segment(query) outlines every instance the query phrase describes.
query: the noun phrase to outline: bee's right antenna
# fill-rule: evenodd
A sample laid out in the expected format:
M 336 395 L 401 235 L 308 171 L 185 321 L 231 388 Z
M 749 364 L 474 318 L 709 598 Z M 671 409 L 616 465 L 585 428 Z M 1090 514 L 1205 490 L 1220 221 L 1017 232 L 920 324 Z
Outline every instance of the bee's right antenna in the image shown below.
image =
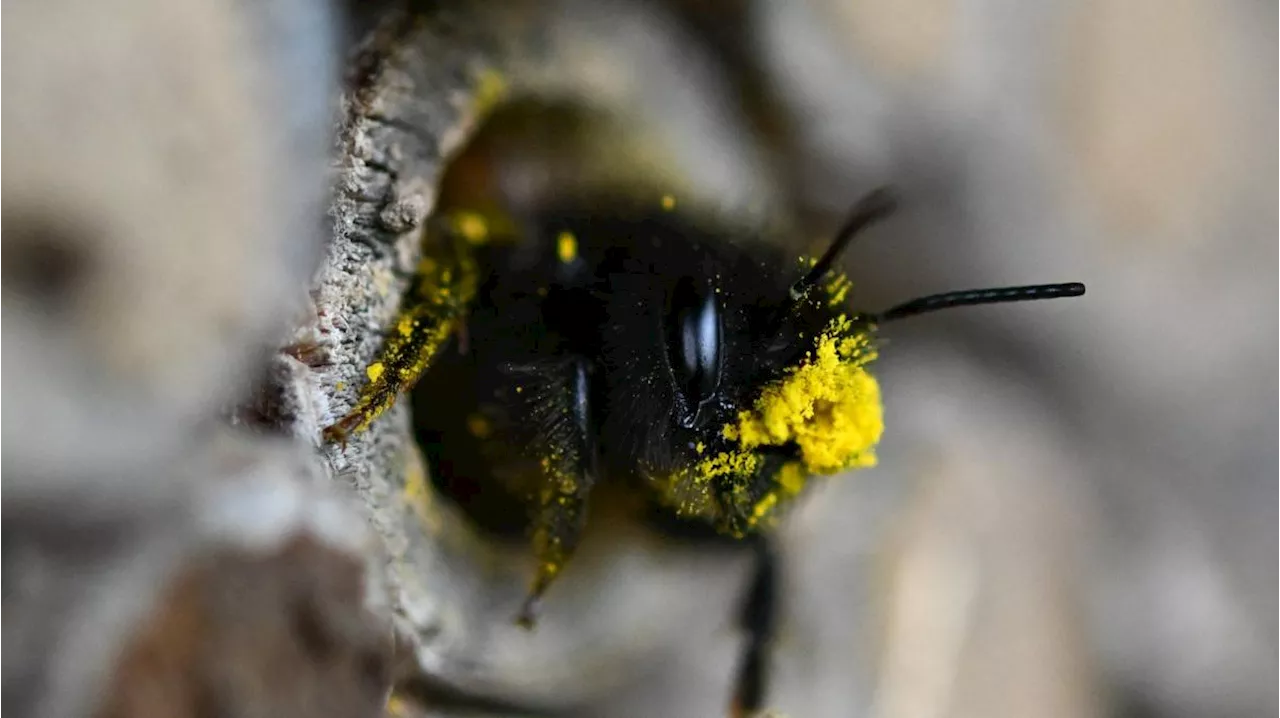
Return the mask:
M 889 216 L 896 210 L 898 202 L 896 195 L 890 188 L 882 187 L 871 192 L 862 198 L 854 207 L 845 223 L 827 250 L 801 279 L 794 283 L 790 289 L 790 297 L 792 301 L 798 301 L 823 278 L 835 261 L 857 235 L 868 226 Z
M 1080 296 L 1085 294 L 1085 284 L 1073 282 L 1069 283 L 1035 285 L 1001 288 L 955 291 L 913 299 L 871 316 L 878 323 L 885 322 L 954 307 Z

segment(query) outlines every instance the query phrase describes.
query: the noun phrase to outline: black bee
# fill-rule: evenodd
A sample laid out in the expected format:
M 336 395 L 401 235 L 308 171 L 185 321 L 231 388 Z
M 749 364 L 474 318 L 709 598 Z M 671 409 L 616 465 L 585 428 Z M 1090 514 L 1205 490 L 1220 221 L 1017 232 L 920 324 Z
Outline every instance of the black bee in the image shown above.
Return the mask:
M 850 282 L 834 262 L 858 231 L 892 212 L 893 196 L 883 189 L 864 197 L 825 253 L 814 261 L 800 259 L 760 240 L 726 238 L 677 213 L 669 197 L 645 207 L 584 203 L 540 213 L 522 226 L 519 240 L 502 242 L 479 215 L 457 215 L 431 240 L 399 320 L 355 408 L 325 433 L 333 441 L 360 430 L 414 384 L 415 424 L 436 483 L 479 516 L 507 518 L 527 511 L 538 568 L 518 621 L 532 627 L 539 600 L 571 558 L 584 525 L 592 488 L 602 481 L 630 483 L 665 511 L 739 540 L 759 537 L 813 476 L 873 465 L 883 426 L 879 388 L 868 368 L 876 357 L 876 328 L 888 321 L 948 307 L 1082 295 L 1082 284 L 1057 284 L 957 292 L 916 299 L 882 312 L 855 311 L 849 303 Z M 754 539 L 763 560 L 742 617 L 755 634 L 736 701 L 743 710 L 758 707 L 763 684 L 760 653 L 772 625 L 773 565 L 766 542 Z

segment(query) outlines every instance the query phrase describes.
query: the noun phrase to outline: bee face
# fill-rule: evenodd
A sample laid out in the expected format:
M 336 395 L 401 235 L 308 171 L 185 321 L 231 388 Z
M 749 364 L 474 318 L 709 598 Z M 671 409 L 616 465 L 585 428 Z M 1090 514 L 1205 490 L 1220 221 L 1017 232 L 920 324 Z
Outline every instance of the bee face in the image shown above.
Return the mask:
M 594 237 L 617 237 L 612 254 L 596 277 L 605 309 L 599 347 L 606 373 L 600 437 L 602 452 L 611 472 L 636 476 L 656 488 L 660 501 L 680 515 L 706 521 L 733 535 L 745 534 L 763 526 L 786 501 L 800 492 L 809 475 L 869 465 L 881 431 L 878 387 L 864 366 L 874 358 L 869 322 L 853 319 L 845 305 L 849 282 L 839 274 L 797 301 L 788 292 L 809 266 L 749 238 L 733 241 L 703 235 L 671 216 L 611 228 L 616 234 L 602 236 L 597 222 Z

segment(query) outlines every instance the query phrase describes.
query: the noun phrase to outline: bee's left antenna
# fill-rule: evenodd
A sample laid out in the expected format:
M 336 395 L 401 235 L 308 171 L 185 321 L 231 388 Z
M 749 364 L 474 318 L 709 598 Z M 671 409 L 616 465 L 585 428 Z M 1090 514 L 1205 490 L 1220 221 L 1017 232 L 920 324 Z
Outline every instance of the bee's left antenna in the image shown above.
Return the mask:
M 790 296 L 793 301 L 797 301 L 819 282 L 850 243 L 863 229 L 889 216 L 896 210 L 898 203 L 896 194 L 891 188 L 883 187 L 871 192 L 862 198 L 854 207 L 845 223 L 828 249 L 804 276 L 790 287 Z

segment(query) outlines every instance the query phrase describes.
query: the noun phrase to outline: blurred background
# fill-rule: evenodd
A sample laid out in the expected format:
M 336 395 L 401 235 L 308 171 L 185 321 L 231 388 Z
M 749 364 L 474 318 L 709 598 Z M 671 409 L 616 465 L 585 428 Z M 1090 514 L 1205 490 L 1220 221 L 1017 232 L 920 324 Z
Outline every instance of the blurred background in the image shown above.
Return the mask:
M 804 250 L 823 243 L 861 193 L 891 183 L 904 198 L 901 211 L 844 257 L 861 306 L 874 309 L 940 290 L 1058 281 L 1086 282 L 1084 299 L 947 312 L 886 328 L 880 368 L 888 424 L 879 466 L 817 485 L 780 529 L 785 580 L 769 707 L 792 718 L 827 716 L 1260 716 L 1277 714 L 1277 372 L 1277 9 L 1272 3 L 1177 0 L 970 2 L 955 0 L 562 0 L 552 3 L 89 2 L 4 0 L 4 320 L 4 702 L 26 715 L 179 714 L 212 704 L 223 715 L 723 715 L 742 641 L 728 616 L 748 576 L 743 556 L 657 538 L 605 519 L 534 639 L 505 626 L 528 569 L 527 549 L 487 546 L 426 492 L 403 411 L 350 447 L 319 447 L 318 432 L 349 402 L 408 276 L 420 222 L 478 167 L 492 191 L 517 204 L 601 186 L 677 194 L 681 206 L 733 228 L 763 231 Z

